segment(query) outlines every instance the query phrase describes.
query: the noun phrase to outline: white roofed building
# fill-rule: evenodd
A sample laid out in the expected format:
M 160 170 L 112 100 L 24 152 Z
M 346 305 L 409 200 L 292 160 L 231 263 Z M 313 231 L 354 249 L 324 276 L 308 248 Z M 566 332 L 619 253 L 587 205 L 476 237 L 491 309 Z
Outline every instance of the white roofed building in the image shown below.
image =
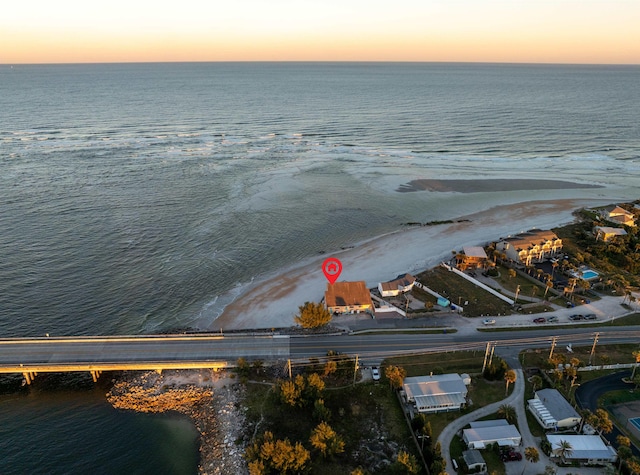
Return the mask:
M 413 287 L 416 280 L 415 277 L 410 274 L 402 274 L 392 281 L 379 283 L 378 288 L 382 297 L 398 296 L 401 293 L 405 293 L 411 291 Z
M 482 449 L 486 448 L 490 445 L 496 443 L 501 447 L 516 447 L 521 444 L 522 438 L 516 426 L 510 424 L 504 419 L 479 421 L 470 423 L 470 428 L 463 430 L 463 440 L 470 449 Z
M 599 435 L 573 435 L 555 434 L 546 436 L 551 446 L 553 454 L 567 463 L 576 462 L 591 465 L 600 465 L 604 463 L 615 462 L 617 458 L 617 453 L 613 447 L 604 443 L 602 439 Z M 571 450 L 567 452 L 564 456 L 561 456 L 560 449 L 562 442 L 566 442 L 571 445 Z
M 467 390 L 467 385 L 471 383 L 469 375 L 449 374 L 443 375 L 435 375 L 404 378 L 401 394 L 406 401 L 413 404 L 418 412 L 425 413 L 429 413 L 446 412 L 460 409 L 466 404 Z
M 579 425 L 581 421 L 581 417 L 562 395 L 557 389 L 543 389 L 536 392 L 533 399 L 528 400 L 528 409 L 541 426 L 545 429 L 554 429 L 570 428 Z

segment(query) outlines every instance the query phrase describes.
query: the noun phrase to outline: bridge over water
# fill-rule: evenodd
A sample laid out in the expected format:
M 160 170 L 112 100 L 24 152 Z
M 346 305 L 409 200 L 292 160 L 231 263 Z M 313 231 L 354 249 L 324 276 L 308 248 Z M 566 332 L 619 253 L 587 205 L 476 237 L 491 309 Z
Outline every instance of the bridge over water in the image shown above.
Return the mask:
M 95 382 L 102 371 L 129 370 L 156 370 L 205 368 L 218 369 L 231 365 L 240 357 L 251 359 L 288 359 L 290 354 L 289 336 L 273 335 L 243 336 L 203 335 L 189 335 L 110 336 L 102 337 L 19 338 L 0 340 L 0 373 L 22 373 L 28 385 L 38 373 L 55 372 L 90 372 Z

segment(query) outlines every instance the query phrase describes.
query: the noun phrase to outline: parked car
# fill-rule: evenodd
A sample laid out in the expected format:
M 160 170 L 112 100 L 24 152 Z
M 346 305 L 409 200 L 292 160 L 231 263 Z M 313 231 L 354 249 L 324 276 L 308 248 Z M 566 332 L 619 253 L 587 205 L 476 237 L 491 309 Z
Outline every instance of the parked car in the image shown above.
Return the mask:
M 512 450 L 511 451 L 501 452 L 500 457 L 503 462 L 512 461 L 518 461 L 522 460 L 522 454 L 519 452 Z
M 546 321 L 549 323 L 554 323 L 559 321 L 559 317 L 557 316 L 550 316 L 546 318 Z
M 482 323 L 485 325 L 492 325 L 496 323 L 496 320 L 494 319 L 484 319 Z
M 372 379 L 375 381 L 379 381 L 380 379 L 380 372 L 378 367 L 372 367 Z
M 547 322 L 546 321 L 546 318 L 542 317 L 538 317 L 533 320 L 534 323 L 538 323 L 538 324 Z
M 573 314 L 568 317 L 570 320 L 575 321 L 583 320 L 584 318 L 584 316 L 580 314 Z
M 597 315 L 595 314 L 586 314 L 584 317 L 585 320 L 597 320 Z

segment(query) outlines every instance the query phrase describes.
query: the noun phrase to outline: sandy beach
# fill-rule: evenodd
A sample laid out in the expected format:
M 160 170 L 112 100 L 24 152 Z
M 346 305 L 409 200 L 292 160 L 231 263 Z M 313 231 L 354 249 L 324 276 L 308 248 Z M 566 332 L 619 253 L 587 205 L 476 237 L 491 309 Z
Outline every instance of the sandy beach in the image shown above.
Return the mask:
M 323 297 L 327 282 L 321 270 L 321 264 L 327 257 L 335 257 L 341 260 L 343 268 L 339 281 L 364 280 L 368 287 L 377 286 L 378 282 L 390 280 L 405 272 L 417 273 L 432 267 L 451 255 L 451 250 L 459 250 L 466 245 L 483 245 L 494 240 L 534 228 L 547 229 L 572 222 L 574 211 L 584 207 L 609 205 L 610 200 L 582 199 L 564 199 L 559 200 L 525 202 L 516 204 L 499 206 L 467 216 L 452 217 L 452 223 L 429 226 L 411 227 L 360 243 L 351 248 L 328 254 L 320 255 L 251 284 L 238 296 L 208 328 L 217 331 L 256 328 L 279 328 L 294 325 L 293 318 L 299 307 L 307 301 L 319 302 Z

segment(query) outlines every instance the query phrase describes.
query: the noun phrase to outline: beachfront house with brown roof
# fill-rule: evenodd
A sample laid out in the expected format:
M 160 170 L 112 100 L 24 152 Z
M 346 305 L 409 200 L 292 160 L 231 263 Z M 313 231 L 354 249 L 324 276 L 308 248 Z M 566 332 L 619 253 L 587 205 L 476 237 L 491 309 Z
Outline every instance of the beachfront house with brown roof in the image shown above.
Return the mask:
M 405 293 L 411 291 L 416 280 L 415 277 L 410 274 L 406 273 L 398 276 L 397 278 L 391 281 L 387 282 L 383 282 L 378 284 L 378 289 L 382 297 L 398 296 L 401 293 Z
M 464 246 L 462 254 L 456 255 L 457 267 L 462 270 L 471 269 L 475 269 L 486 268 L 488 261 L 488 257 L 483 247 L 479 246 Z
M 355 282 L 337 282 L 333 284 L 329 284 L 325 293 L 325 305 L 329 312 L 337 314 L 368 312 L 373 312 L 373 304 L 369 290 L 364 281 L 357 281 Z
M 534 262 L 541 262 L 547 257 L 554 255 L 562 250 L 562 240 L 553 232 L 549 230 L 540 230 L 534 229 L 529 231 L 501 240 L 496 244 L 496 250 L 505 253 L 508 259 L 525 266 L 530 266 Z
M 618 237 L 627 235 L 627 232 L 623 228 L 619 228 L 602 226 L 596 226 L 593 231 L 596 241 L 601 240 L 607 242 L 614 240 Z
M 626 210 L 619 206 L 615 205 L 611 205 L 602 209 L 598 213 L 602 219 L 622 225 L 633 227 L 635 226 L 635 219 L 634 214 Z

